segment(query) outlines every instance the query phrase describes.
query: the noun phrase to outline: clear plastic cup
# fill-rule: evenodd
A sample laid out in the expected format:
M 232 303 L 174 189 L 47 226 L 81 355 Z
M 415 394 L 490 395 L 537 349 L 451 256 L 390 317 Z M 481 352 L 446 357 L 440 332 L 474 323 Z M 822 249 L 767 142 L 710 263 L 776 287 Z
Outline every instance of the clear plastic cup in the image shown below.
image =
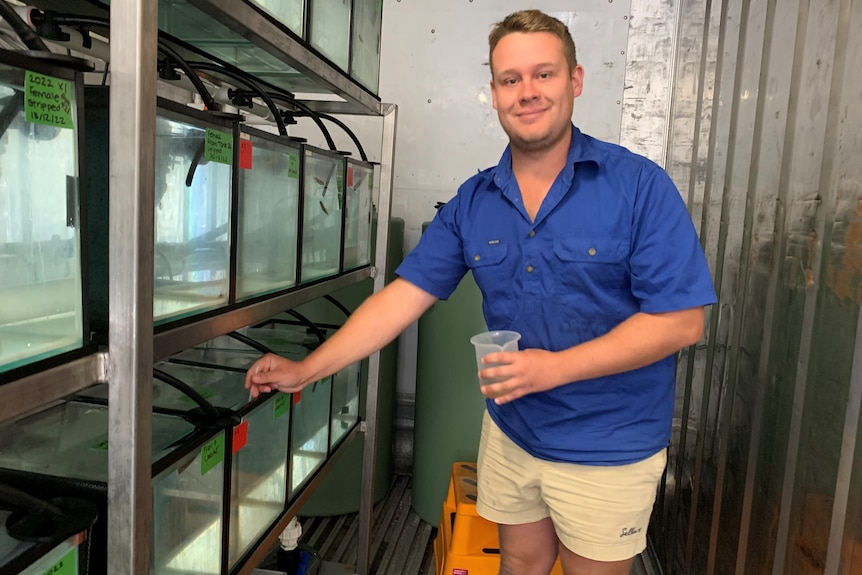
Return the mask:
M 517 332 L 513 331 L 490 331 L 475 335 L 469 339 L 474 346 L 478 370 L 480 371 L 484 369 L 500 365 L 495 363 L 483 364 L 482 360 L 484 356 L 490 353 L 504 351 L 509 351 L 513 352 L 518 351 L 518 342 L 522 336 Z M 480 385 L 486 385 L 496 383 L 506 378 L 491 378 L 489 379 L 480 379 Z

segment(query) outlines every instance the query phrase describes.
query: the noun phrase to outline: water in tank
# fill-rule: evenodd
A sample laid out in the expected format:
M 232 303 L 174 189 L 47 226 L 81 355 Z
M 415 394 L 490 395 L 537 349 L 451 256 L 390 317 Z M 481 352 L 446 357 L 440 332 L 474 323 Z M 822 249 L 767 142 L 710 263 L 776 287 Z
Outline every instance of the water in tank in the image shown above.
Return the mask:
M 154 252 L 154 321 L 161 323 L 227 304 L 229 292 L 230 233 L 229 226 L 233 153 L 233 135 L 230 127 L 215 125 L 160 108 L 156 121 L 155 223 Z
M 240 145 L 238 180 L 239 203 L 237 249 L 237 299 L 241 300 L 285 289 L 295 284 L 297 243 L 300 169 L 300 146 L 282 138 L 277 138 L 256 130 L 243 127 Z
M 5 371 L 82 346 L 85 332 L 82 289 L 78 186 L 79 164 L 79 129 L 77 85 L 71 74 L 48 75 L 7 64 L 0 49 L 0 373 Z
M 294 404 L 291 425 L 289 498 L 293 498 L 311 477 L 323 464 L 327 458 L 329 445 L 330 413 L 332 382 L 331 376 L 305 387 L 301 392 L 293 395 Z
M 345 72 L 349 72 L 350 30 L 351 8 L 352 0 L 309 0 L 310 8 L 310 20 L 309 41 L 312 46 Z
M 304 0 L 250 0 L 248 1 L 257 6 L 286 26 L 298 35 L 302 37 L 304 30 L 305 4 Z
M 346 207 L 344 241 L 344 269 L 349 270 L 369 264 L 371 260 L 371 235 L 372 197 L 374 177 L 374 168 L 371 164 L 348 159 L 347 165 L 346 188 Z
M 353 10 L 353 30 L 351 64 L 351 76 L 376 95 L 379 87 L 380 51 L 383 0 L 355 0 Z
M 303 178 L 303 215 L 300 282 L 304 283 L 336 274 L 340 271 L 345 160 L 342 155 L 305 146 L 304 151 Z

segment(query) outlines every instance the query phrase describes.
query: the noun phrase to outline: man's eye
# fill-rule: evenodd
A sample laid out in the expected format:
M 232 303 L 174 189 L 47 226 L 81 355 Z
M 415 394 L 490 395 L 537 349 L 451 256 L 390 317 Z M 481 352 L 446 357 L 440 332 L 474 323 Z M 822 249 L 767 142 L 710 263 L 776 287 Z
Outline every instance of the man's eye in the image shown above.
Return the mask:
M 551 77 L 551 73 L 549 72 L 543 72 L 539 74 L 539 78 L 544 79 L 550 78 Z

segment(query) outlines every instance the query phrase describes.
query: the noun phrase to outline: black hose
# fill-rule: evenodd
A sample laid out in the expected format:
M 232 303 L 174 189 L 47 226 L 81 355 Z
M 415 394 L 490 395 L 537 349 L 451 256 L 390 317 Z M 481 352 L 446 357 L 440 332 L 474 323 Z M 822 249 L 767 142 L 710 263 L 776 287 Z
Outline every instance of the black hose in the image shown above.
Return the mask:
M 328 294 L 323 297 L 331 303 L 341 311 L 342 311 L 348 319 L 350 317 L 351 313 L 344 305 L 331 295 Z
M 198 405 L 204 413 L 211 416 L 216 419 L 221 418 L 221 413 L 199 393 L 188 385 L 177 378 L 157 368 L 153 368 L 153 376 L 168 385 L 179 391 L 188 397 Z
M 273 353 L 272 350 L 263 344 L 243 334 L 234 331 L 227 334 L 230 337 L 264 354 Z
M 328 114 L 319 112 L 309 112 L 304 111 L 293 113 L 297 117 L 311 117 L 315 116 L 333 123 L 342 129 L 351 139 L 357 148 L 361 159 L 367 162 L 368 158 L 359 140 L 353 131 L 345 124 L 340 120 Z
M 304 104 L 296 100 L 293 96 L 289 96 L 284 94 L 270 92 L 269 96 L 273 98 L 287 103 L 304 111 L 316 124 L 321 131 L 326 141 L 327 145 L 331 151 L 337 151 L 337 148 L 329 132 L 321 120 L 317 112 L 314 111 Z
M 279 111 L 267 92 L 263 91 L 250 75 L 228 69 L 220 65 L 206 62 L 198 62 L 196 61 L 187 63 L 194 69 L 205 70 L 223 74 L 243 83 L 249 88 L 260 96 L 270 110 L 278 127 L 279 134 L 285 136 L 287 135 L 286 127 Z
M 35 31 L 22 19 L 14 8 L 3 0 L 0 0 L 0 17 L 8 23 L 28 49 L 38 51 L 50 52 L 48 47 Z
M 312 330 L 318 338 L 321 344 L 325 342 L 326 338 L 325 334 L 322 331 L 317 325 L 305 316 L 300 313 L 293 310 L 288 310 L 285 312 L 296 318 L 306 326 Z
M 63 515 L 62 510 L 50 503 L 33 496 L 23 491 L 0 482 L 0 501 L 12 506 L 16 510 L 25 510 L 36 515 L 42 516 L 54 521 L 59 521 Z
M 175 61 L 183 70 L 201 97 L 207 109 L 215 111 L 220 109 L 219 105 L 208 91 L 199 77 L 189 64 L 174 50 L 163 43 L 159 43 L 158 49 L 166 54 L 170 59 Z

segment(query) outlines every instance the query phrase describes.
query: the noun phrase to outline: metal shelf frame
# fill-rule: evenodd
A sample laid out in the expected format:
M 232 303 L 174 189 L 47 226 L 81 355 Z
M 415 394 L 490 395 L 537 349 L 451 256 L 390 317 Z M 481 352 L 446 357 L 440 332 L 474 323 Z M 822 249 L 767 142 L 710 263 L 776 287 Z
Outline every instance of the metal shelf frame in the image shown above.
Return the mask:
M 110 16 L 112 35 L 124 40 L 110 43 L 111 103 L 109 122 L 109 140 L 125 144 L 109 148 L 109 347 L 0 386 L 0 421 L 9 420 L 59 400 L 96 383 L 109 382 L 108 523 L 108 572 L 114 575 L 139 575 L 151 572 L 152 496 L 151 468 L 152 406 L 152 367 L 155 362 L 180 351 L 236 329 L 262 321 L 284 311 L 370 277 L 374 279 L 374 293 L 385 287 L 389 225 L 377 225 L 375 267 L 369 266 L 279 294 L 234 307 L 208 317 L 163 329 L 153 335 L 155 142 L 157 74 L 158 3 L 150 0 L 111 0 Z M 383 133 L 378 184 L 377 221 L 390 221 L 398 107 L 382 103 L 356 83 L 245 4 L 227 0 L 189 0 L 194 5 L 293 67 L 327 86 L 345 102 L 318 100 L 315 107 L 334 113 L 381 116 Z M 378 352 L 370 356 L 365 416 L 302 492 L 288 507 L 244 562 L 238 573 L 248 574 L 277 541 L 278 536 L 344 450 L 360 433 L 364 433 L 357 574 L 369 574 L 380 359 Z

